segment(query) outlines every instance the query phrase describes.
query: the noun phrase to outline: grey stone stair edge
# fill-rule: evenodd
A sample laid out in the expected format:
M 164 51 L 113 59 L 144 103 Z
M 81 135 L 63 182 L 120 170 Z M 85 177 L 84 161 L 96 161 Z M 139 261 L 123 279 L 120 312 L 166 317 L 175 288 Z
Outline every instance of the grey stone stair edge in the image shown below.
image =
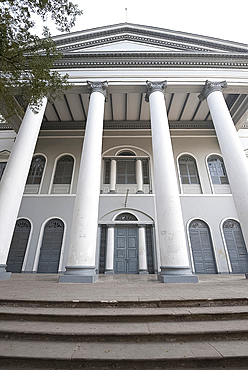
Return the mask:
M 196 313 L 192 312 L 176 313 L 149 313 L 145 312 L 141 313 L 113 313 L 115 314 L 107 313 L 82 313 L 72 314 L 62 313 L 20 312 L 0 312 L 0 320 L 15 320 L 45 322 L 110 322 L 145 322 L 156 322 L 160 321 L 167 322 L 203 321 L 207 321 L 212 320 L 212 321 L 231 320 L 238 319 L 243 320 L 248 319 L 248 311 L 233 312 L 202 312 Z
M 84 369 L 91 370 L 128 370 L 132 369 L 139 370 L 160 370 L 165 369 L 186 370 L 247 370 L 247 363 L 248 359 L 247 356 L 235 356 L 237 357 L 223 358 L 206 357 L 196 358 L 186 358 L 179 360 L 180 359 L 171 358 L 148 360 L 147 359 L 141 360 L 124 359 L 120 360 L 104 359 L 74 359 L 68 360 L 40 359 L 38 360 L 26 358 L 19 359 L 7 358 L 0 359 L 0 369 L 5 370 L 19 370 L 22 368 L 36 370 L 69 370 L 67 369 L 80 370 Z
M 112 308 L 121 307 L 127 308 L 128 307 L 152 307 L 196 307 L 203 306 L 201 307 L 226 306 L 237 306 L 248 305 L 248 297 L 235 298 L 231 298 L 185 299 L 143 299 L 145 298 L 125 299 L 126 298 L 115 300 L 117 299 L 103 300 L 99 299 L 77 300 L 78 299 L 72 300 L 71 299 L 65 300 L 57 300 L 21 299 L 16 299 L 10 298 L 0 299 L 0 306 L 7 306 L 46 307 L 79 308 L 114 307 Z
M 42 341 L 46 341 L 50 343 L 59 341 L 62 342 L 87 342 L 96 343 L 103 342 L 108 343 L 123 342 L 127 342 L 135 344 L 137 343 L 166 342 L 192 342 L 196 341 L 201 342 L 213 340 L 216 341 L 228 341 L 233 340 L 237 341 L 244 340 L 248 340 L 248 334 L 246 330 L 231 330 L 225 332 L 221 331 L 203 332 L 165 333 L 144 333 L 144 332 L 128 334 L 120 333 L 111 333 L 107 334 L 93 333 L 82 334 L 68 333 L 40 333 L 28 332 L 20 333 L 22 332 L 2 331 L 0 333 L 0 340 L 12 341 L 13 340 L 36 342 Z M 247 349 L 248 347 L 248 341 L 247 343 Z
M 142 343 L 137 345 L 138 349 L 134 348 L 132 343 L 98 343 L 95 345 L 91 343 L 86 344 L 82 343 L 70 343 L 66 347 L 64 343 L 58 343 L 55 354 L 50 350 L 44 351 L 45 348 L 51 348 L 47 342 L 30 344 L 29 342 L 21 344 L 21 352 L 19 342 L 13 343 L 12 351 L 7 344 L 0 341 L 0 369 L 18 369 L 22 368 L 43 369 L 72 369 L 82 368 L 93 369 L 104 369 L 104 365 L 108 369 L 146 369 L 165 369 L 169 368 L 182 369 L 202 369 L 206 368 L 213 369 L 236 369 L 247 368 L 248 355 L 244 352 L 247 347 L 247 342 L 242 342 L 242 349 L 235 354 L 232 349 L 236 342 L 205 342 L 204 344 L 195 342 L 189 343 L 154 343 L 149 345 Z M 7 351 L 1 351 L 2 345 Z M 205 347 L 205 353 L 201 350 Z

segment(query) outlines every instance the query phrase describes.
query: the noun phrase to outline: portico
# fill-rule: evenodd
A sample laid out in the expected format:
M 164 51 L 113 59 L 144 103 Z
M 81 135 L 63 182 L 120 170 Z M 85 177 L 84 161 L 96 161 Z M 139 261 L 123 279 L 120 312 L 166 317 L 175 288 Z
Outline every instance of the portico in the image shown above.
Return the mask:
M 38 115 L 28 109 L 17 136 L 8 165 L 5 170 L 0 185 L 1 208 L 0 215 L 0 229 L 2 278 L 8 278 L 5 268 L 16 220 L 22 199 L 23 204 L 19 214 L 23 217 L 30 212 L 25 205 L 32 200 L 37 203 L 42 199 L 52 204 L 66 197 L 74 211 L 70 214 L 61 206 L 61 216 L 56 213 L 56 206 L 45 219 L 60 218 L 65 224 L 60 266 L 62 266 L 60 282 L 91 283 L 98 279 L 100 249 L 104 250 L 103 270 L 106 274 L 135 272 L 141 274 L 149 273 L 149 256 L 153 256 L 153 269 L 158 272 L 158 280 L 164 283 L 198 282 L 197 276 L 193 274 L 194 260 L 191 253 L 192 232 L 189 239 L 188 226 L 193 219 L 201 220 L 193 225 L 211 225 L 211 213 L 207 206 L 207 200 L 225 205 L 223 213 L 217 209 L 219 225 L 215 224 L 216 231 L 225 220 L 231 218 L 240 222 L 245 241 L 248 245 L 248 225 L 246 216 L 248 207 L 248 173 L 247 160 L 234 124 L 242 125 L 242 117 L 248 106 L 248 82 L 245 69 L 245 62 L 240 61 L 245 50 L 230 43 L 224 46 L 232 54 L 232 64 L 236 57 L 239 67 L 220 73 L 216 71 L 223 57 L 220 44 L 216 40 L 207 59 L 195 50 L 194 56 L 180 52 L 176 55 L 181 61 L 181 67 L 172 50 L 162 49 L 154 44 L 149 52 L 138 44 L 129 44 L 130 50 L 119 51 L 107 42 L 101 54 L 92 46 L 83 45 L 87 50 L 83 52 L 80 48 L 69 55 L 68 52 L 57 67 L 63 74 L 69 67 L 71 81 L 75 83 L 73 89 L 65 94 L 61 102 L 45 102 Z M 23 194 L 34 152 L 42 156 L 59 131 L 58 140 L 64 143 L 56 147 L 57 154 L 47 152 L 46 178 L 38 188 L 38 195 Z M 76 159 L 70 174 L 73 179 L 73 185 L 67 174 L 65 182 L 72 191 L 68 195 L 51 192 L 56 170 L 51 168 L 52 161 L 57 162 L 62 155 Z M 217 271 L 229 273 L 232 269 L 224 239 L 214 231 L 212 245 Z M 222 195 L 221 184 L 216 185 L 211 177 L 216 162 L 222 171 L 218 177 L 230 185 L 231 193 Z M 33 251 L 27 261 L 27 266 L 34 271 L 39 254 Z M 41 248 L 42 238 L 38 227 L 34 227 L 38 248 L 34 243 L 32 249 Z M 59 44 L 62 51 L 70 49 L 70 41 L 62 37 Z M 128 213 L 137 218 L 123 222 L 115 217 Z M 74 150 L 73 139 L 77 141 L 77 153 L 71 155 Z M 213 186 L 220 186 L 218 195 L 212 192 Z M 108 65 L 107 55 L 112 57 L 113 68 Z M 186 44 L 194 41 L 185 35 Z M 152 251 L 148 253 L 147 243 L 151 245 Z M 99 57 L 98 62 L 93 62 L 95 54 Z M 132 265 L 132 270 L 127 268 L 126 262 Z M 211 63 L 215 63 L 215 69 L 210 68 Z M 184 148 L 182 140 L 189 143 Z M 148 233 L 153 231 L 148 243 Z M 88 55 L 88 46 L 93 54 Z M 77 59 L 80 67 L 75 68 Z M 215 60 L 211 52 L 216 52 Z M 178 162 L 183 155 L 184 161 Z M 36 262 L 32 262 L 35 254 Z M 133 32 L 138 32 L 135 26 Z

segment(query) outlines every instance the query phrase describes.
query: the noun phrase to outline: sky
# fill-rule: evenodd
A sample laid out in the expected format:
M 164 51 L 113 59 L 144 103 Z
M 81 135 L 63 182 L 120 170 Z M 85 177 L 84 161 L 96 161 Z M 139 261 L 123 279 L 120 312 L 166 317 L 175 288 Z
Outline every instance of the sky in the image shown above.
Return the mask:
M 83 11 L 83 15 L 78 18 L 75 26 L 71 31 L 78 31 L 103 26 L 126 22 L 163 28 L 175 31 L 179 31 L 218 38 L 220 39 L 238 42 L 248 45 L 248 0 L 143 0 L 71 0 L 78 5 Z M 53 35 L 60 34 L 50 22 L 48 23 Z

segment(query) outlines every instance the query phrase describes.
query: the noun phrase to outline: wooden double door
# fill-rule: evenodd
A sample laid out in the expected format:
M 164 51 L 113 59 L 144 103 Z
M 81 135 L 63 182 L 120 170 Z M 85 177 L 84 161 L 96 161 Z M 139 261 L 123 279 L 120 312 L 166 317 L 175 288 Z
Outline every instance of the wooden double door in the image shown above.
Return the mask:
M 122 226 L 117 226 L 115 230 L 115 242 L 114 265 L 114 274 L 138 274 L 139 270 L 138 251 L 138 226 Z

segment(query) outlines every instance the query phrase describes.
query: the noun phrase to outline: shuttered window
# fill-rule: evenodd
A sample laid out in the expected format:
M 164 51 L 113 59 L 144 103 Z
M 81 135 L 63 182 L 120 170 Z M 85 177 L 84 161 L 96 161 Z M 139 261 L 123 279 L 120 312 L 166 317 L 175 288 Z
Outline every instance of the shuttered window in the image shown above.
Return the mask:
M 0 181 L 1 181 L 2 176 L 6 166 L 7 162 L 0 162 Z
M 136 182 L 136 173 L 135 169 L 136 165 L 135 160 L 131 160 L 125 161 L 120 160 L 118 161 L 117 162 L 117 184 L 135 184 Z
M 181 156 L 179 159 L 179 165 L 181 181 L 182 184 L 199 184 L 199 178 L 196 163 L 194 158 L 188 155 L 187 156 L 185 155 L 186 156 Z
M 143 184 L 149 184 L 149 163 L 147 159 L 143 159 L 142 162 L 143 178 Z
M 43 172 L 45 165 L 45 157 L 41 155 L 37 156 L 35 156 L 32 161 L 29 172 L 27 180 L 27 184 L 38 185 L 41 183 Z
M 217 274 L 217 269 L 213 250 L 211 237 L 209 229 L 207 224 L 200 220 L 195 220 L 190 223 L 189 228 L 190 241 L 191 245 L 192 252 L 194 264 L 196 274 Z
M 229 184 L 229 183 L 225 167 L 224 162 L 222 158 L 218 156 L 210 156 L 207 161 L 212 183 L 213 185 L 222 184 Z
M 223 231 L 227 248 L 232 269 L 232 273 L 237 274 L 244 273 L 248 273 L 248 256 L 242 232 L 240 225 L 237 221 L 233 220 L 226 220 L 223 225 Z
M 45 227 L 44 232 L 41 249 L 40 250 L 40 255 L 38 267 L 37 273 L 56 273 L 58 272 L 60 257 L 63 238 L 64 230 L 64 223 L 59 219 L 53 219 L 48 221 Z
M 54 179 L 53 183 L 56 184 L 69 184 L 71 183 L 73 168 L 74 164 L 74 160 L 72 156 L 67 155 L 62 157 L 58 160 L 54 177 Z
M 19 273 L 22 271 L 22 268 L 26 250 L 29 238 L 31 227 L 31 225 L 29 221 L 25 219 L 20 219 L 16 221 L 15 229 L 13 235 L 9 252 L 7 261 L 7 265 L 6 269 L 8 272 Z
M 106 184 L 110 184 L 110 159 L 105 159 L 104 164 L 104 183 Z

